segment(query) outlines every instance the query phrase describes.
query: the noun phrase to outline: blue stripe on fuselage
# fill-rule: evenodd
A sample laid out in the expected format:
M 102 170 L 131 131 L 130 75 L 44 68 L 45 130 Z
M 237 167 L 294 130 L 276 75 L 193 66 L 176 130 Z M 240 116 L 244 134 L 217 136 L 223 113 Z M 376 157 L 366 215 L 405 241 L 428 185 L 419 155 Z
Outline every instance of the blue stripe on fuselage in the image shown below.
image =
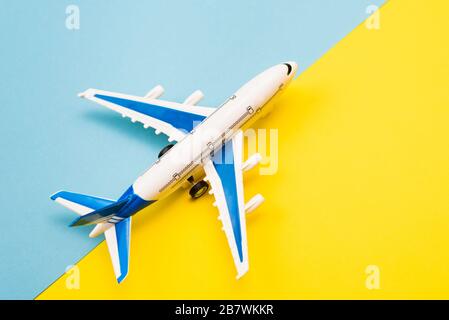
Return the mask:
M 156 200 L 152 200 L 148 201 L 143 199 L 136 194 L 135 194 L 132 186 L 131 185 L 119 199 L 119 201 L 121 200 L 128 199 L 128 201 L 121 210 L 117 212 L 116 216 L 119 217 L 126 218 L 131 216 L 147 206 L 155 202 L 156 202 Z
M 214 166 L 221 180 L 231 221 L 235 240 L 239 256 L 241 263 L 243 261 L 242 236 L 240 218 L 240 213 L 238 205 L 238 196 L 234 162 L 232 143 L 232 140 L 229 140 L 213 160 Z M 232 162 L 228 160 L 232 158 Z M 222 159 L 218 159 L 219 156 Z
M 200 115 L 191 113 L 157 105 L 121 98 L 98 94 L 95 94 L 95 97 L 129 109 L 168 123 L 179 129 L 183 129 L 189 132 L 195 127 L 193 125 L 200 122 L 207 117 Z

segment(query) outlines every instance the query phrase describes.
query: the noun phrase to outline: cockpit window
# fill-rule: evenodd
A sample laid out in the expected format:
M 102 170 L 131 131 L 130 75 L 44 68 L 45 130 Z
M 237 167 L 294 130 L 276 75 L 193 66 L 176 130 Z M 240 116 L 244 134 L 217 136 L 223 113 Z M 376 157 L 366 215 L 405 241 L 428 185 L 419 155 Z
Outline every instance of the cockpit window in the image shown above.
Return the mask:
M 286 63 L 283 64 L 286 65 L 288 69 L 287 74 L 287 75 L 291 75 L 290 74 L 292 70 L 292 66 L 290 64 Z

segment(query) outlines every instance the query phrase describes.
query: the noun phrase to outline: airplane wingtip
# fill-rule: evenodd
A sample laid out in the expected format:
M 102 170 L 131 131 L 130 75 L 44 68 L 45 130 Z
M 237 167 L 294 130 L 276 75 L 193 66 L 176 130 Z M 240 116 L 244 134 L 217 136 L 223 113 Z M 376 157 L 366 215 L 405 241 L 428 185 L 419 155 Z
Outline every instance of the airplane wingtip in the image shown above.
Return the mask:
M 238 280 L 244 276 L 246 273 L 247 275 L 248 269 L 249 271 L 249 266 L 247 265 L 242 268 L 240 270 L 239 268 L 236 278 Z
M 117 281 L 119 285 L 127 276 L 127 273 L 123 274 L 121 274 L 118 278 L 117 276 Z
M 89 93 L 90 93 L 91 89 L 88 89 L 84 91 L 79 93 L 78 94 L 77 96 L 81 98 L 85 98 L 88 97 Z

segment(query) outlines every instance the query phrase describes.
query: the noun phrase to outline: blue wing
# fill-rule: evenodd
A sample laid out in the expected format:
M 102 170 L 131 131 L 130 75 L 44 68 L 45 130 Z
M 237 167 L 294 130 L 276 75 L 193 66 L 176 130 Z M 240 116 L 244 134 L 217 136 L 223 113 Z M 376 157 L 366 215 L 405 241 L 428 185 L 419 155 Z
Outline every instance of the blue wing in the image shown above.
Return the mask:
M 122 116 L 131 118 L 133 122 L 137 121 L 143 124 L 145 128 L 150 127 L 155 129 L 157 133 L 162 132 L 168 136 L 170 141 L 179 141 L 184 137 L 186 132 L 190 132 L 193 128 L 211 114 L 215 110 L 214 108 L 204 107 L 149 98 L 129 95 L 94 89 L 89 89 L 79 95 L 79 96 L 98 103 L 121 114 Z
M 248 254 L 246 232 L 246 221 L 243 194 L 242 165 L 242 134 L 241 130 L 231 141 L 227 142 L 219 152 L 205 165 L 206 179 L 210 182 L 212 189 L 220 215 L 219 219 L 222 221 L 224 230 L 228 241 L 237 271 L 237 278 L 239 278 L 247 272 L 249 267 L 248 262 Z

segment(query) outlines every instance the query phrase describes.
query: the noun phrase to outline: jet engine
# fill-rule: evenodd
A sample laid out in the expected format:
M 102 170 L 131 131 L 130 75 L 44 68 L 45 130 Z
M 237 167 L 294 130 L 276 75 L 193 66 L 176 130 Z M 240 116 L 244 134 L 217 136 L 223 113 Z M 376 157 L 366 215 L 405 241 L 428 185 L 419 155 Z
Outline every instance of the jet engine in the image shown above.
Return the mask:
M 192 106 L 196 104 L 201 100 L 204 98 L 204 94 L 200 90 L 196 90 L 196 91 L 192 93 L 189 97 L 187 97 L 183 103 L 183 104 L 187 105 L 191 105 Z
M 156 99 L 161 96 L 164 92 L 164 88 L 160 85 L 158 85 L 156 86 L 148 92 L 145 96 L 146 99 Z
M 265 199 L 264 198 L 261 194 L 256 194 L 255 196 L 248 201 L 245 205 L 245 213 L 247 213 L 247 214 L 253 211 L 257 208 L 263 203 Z
M 248 159 L 248 160 L 244 162 L 242 169 L 244 172 L 249 170 L 251 169 L 260 162 L 262 158 L 261 154 L 257 153 L 253 155 Z

